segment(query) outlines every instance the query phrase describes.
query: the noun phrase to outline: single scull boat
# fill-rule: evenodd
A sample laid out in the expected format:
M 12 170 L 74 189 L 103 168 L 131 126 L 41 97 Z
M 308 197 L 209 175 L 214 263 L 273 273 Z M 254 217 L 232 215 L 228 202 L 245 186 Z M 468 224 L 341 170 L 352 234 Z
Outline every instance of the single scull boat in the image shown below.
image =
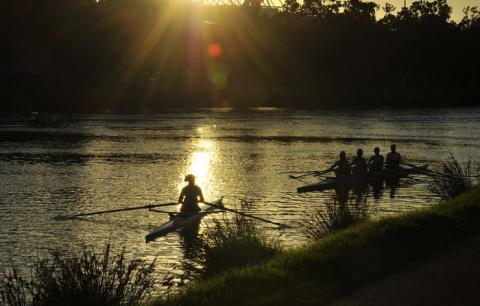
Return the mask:
M 222 198 L 219 199 L 211 203 L 211 206 L 207 207 L 206 209 L 199 212 L 198 213 L 188 214 L 179 213 L 170 215 L 170 220 L 151 231 L 146 237 L 146 242 L 152 241 L 159 237 L 163 236 L 169 233 L 190 225 L 199 220 L 206 215 L 215 212 L 220 211 L 214 206 L 223 207 Z

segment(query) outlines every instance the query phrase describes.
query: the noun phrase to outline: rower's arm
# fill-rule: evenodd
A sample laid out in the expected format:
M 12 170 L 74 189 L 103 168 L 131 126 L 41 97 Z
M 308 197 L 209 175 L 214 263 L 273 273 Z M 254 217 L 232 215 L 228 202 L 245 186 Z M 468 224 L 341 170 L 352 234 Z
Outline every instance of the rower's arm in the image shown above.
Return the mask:
M 204 199 L 202 190 L 199 188 L 199 192 L 198 197 L 199 195 L 199 201 L 202 203 L 204 203 Z
M 178 200 L 178 203 L 183 203 L 184 194 L 184 190 L 182 189 L 181 193 Z
M 338 165 L 338 164 L 337 160 L 330 168 L 325 171 L 330 171 L 335 169 Z

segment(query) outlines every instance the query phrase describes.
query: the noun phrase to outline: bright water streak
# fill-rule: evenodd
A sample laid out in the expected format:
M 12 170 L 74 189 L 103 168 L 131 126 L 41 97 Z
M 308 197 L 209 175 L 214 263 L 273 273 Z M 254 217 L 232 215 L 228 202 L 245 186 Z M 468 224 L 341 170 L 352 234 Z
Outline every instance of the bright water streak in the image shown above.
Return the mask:
M 251 203 L 251 212 L 268 219 L 293 225 L 301 225 L 307 215 L 325 206 L 332 196 L 332 192 L 297 194 L 295 189 L 303 183 L 276 173 L 289 170 L 313 170 L 327 168 L 337 157 L 339 151 L 345 150 L 350 157 L 361 146 L 368 157 L 375 146 L 380 146 L 385 154 L 391 142 L 395 142 L 403 156 L 415 164 L 429 163 L 435 170 L 452 153 L 461 160 L 479 160 L 480 108 L 469 109 L 415 110 L 338 113 L 271 110 L 245 113 L 206 111 L 195 113 L 125 116 L 102 115 L 81 117 L 66 129 L 29 129 L 14 121 L 4 121 L 0 131 L 0 264 L 23 264 L 51 249 L 74 250 L 85 244 L 101 247 L 107 242 L 126 247 L 129 256 L 149 259 L 157 257 L 159 271 L 169 270 L 168 264 L 178 261 L 185 251 L 182 239 L 174 233 L 148 244 L 143 240 L 147 232 L 167 220 L 167 216 L 145 210 L 95 216 L 87 220 L 53 221 L 52 216 L 174 201 L 184 184 L 183 178 L 186 173 L 195 173 L 208 201 L 225 195 L 225 204 L 230 207 L 240 206 L 242 200 Z M 427 189 L 428 177 L 419 177 L 414 180 L 404 179 L 392 199 L 387 188 L 378 199 L 369 199 L 375 214 L 396 214 L 416 207 L 429 206 L 435 199 Z M 278 237 L 288 248 L 307 242 L 302 227 L 278 231 L 263 223 L 268 233 Z

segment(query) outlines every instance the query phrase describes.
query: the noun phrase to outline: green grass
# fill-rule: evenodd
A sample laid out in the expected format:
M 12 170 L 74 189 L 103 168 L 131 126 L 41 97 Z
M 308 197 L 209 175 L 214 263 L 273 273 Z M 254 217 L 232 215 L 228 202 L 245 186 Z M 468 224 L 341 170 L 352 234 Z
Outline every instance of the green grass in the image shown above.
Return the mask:
M 222 274 L 194 284 L 177 293 L 151 301 L 149 305 L 310 305 L 327 304 L 346 294 L 360 285 L 433 255 L 466 238 L 470 235 L 480 231 L 480 189 L 476 189 L 452 200 L 438 204 L 429 209 L 417 210 L 398 217 L 390 217 L 370 222 L 330 235 L 303 248 L 285 252 L 262 264 L 233 269 Z

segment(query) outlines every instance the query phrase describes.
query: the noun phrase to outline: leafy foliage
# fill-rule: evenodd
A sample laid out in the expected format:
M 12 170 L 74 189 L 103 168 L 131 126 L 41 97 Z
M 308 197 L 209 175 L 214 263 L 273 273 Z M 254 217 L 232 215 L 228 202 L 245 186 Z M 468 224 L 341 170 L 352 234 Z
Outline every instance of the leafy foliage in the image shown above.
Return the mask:
M 374 1 L 352 0 L 287 0 L 281 10 L 260 7 L 260 1 L 247 1 L 241 6 L 202 6 L 189 1 L 145 0 L 77 0 L 73 1 L 51 0 L 3 0 L 0 5 L 0 25 L 3 29 L 2 44 L 9 47 L 0 49 L 0 62 L 3 72 L 0 76 L 0 98 L 6 102 L 1 105 L 1 111 L 57 110 L 70 111 L 101 111 L 106 109 L 129 112 L 147 109 L 159 111 L 174 107 L 227 106 L 245 107 L 262 105 L 323 107 L 392 105 L 397 106 L 421 106 L 428 104 L 440 105 L 454 100 L 463 104 L 478 104 L 479 88 L 480 19 L 477 7 L 466 7 L 464 19 L 458 24 L 450 20 L 451 9 L 446 0 L 416 1 L 396 12 L 391 5 L 384 6 L 385 16 L 377 21 L 378 6 Z M 206 51 L 212 43 L 222 46 L 222 54 L 214 59 Z

